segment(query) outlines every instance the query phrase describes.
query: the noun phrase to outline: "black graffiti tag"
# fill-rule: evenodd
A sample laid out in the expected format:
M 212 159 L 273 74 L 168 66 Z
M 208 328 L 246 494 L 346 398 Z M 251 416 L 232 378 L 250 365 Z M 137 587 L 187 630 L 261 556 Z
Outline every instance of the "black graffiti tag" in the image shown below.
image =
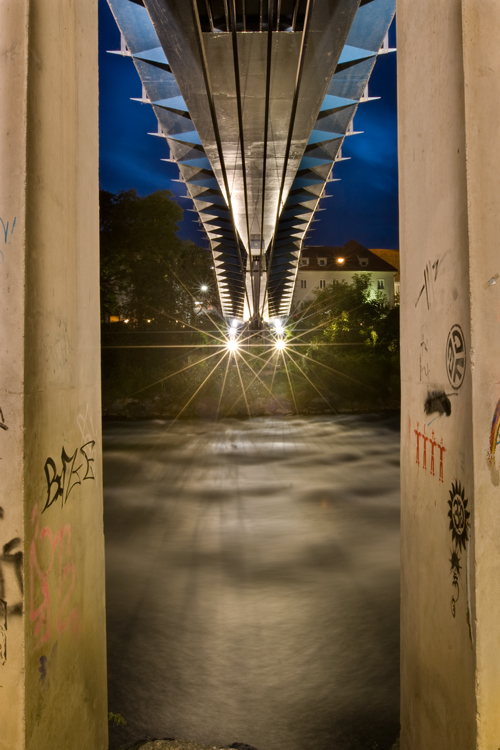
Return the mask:
M 44 468 L 47 484 L 47 498 L 42 513 L 60 498 L 62 506 L 66 503 L 71 492 L 76 485 L 82 484 L 83 481 L 95 478 L 93 467 L 94 459 L 92 453 L 96 442 L 92 440 L 85 443 L 70 456 L 68 456 L 63 446 L 61 453 L 61 461 L 62 469 L 58 472 L 55 461 L 50 457 L 46 460 Z
M 465 376 L 466 366 L 466 356 L 465 339 L 461 327 L 456 324 L 451 329 L 448 335 L 446 347 L 446 368 L 449 381 L 452 387 L 457 391 L 462 384 Z
M 461 573 L 462 568 L 461 564 L 461 557 L 462 551 L 466 551 L 469 535 L 470 521 L 469 523 L 470 513 L 468 509 L 468 499 L 465 498 L 465 491 L 458 479 L 457 481 L 452 483 L 452 487 L 449 493 L 448 507 L 449 529 L 452 534 L 452 545 L 450 561 L 450 571 L 452 574 L 452 585 L 454 590 L 451 600 L 451 608 L 452 616 L 456 617 L 456 606 L 460 595 Z
M 2 546 L 0 553 L 0 665 L 5 664 L 7 659 L 7 636 L 8 618 L 13 615 L 22 615 L 23 609 L 23 555 L 21 539 L 16 536 Z M 14 579 L 17 583 L 17 589 L 8 584 L 8 577 L 5 572 L 9 569 L 14 572 Z M 0 506 L 0 520 L 4 519 L 4 511 Z

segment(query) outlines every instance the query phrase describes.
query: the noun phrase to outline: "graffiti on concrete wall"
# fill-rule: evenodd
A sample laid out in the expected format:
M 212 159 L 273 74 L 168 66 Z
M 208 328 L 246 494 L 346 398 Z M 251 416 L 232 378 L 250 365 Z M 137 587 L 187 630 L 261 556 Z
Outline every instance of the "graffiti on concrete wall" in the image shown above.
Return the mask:
M 0 217 L 0 222 L 1 226 L 0 233 L 0 246 L 8 244 L 10 242 L 10 238 L 14 231 L 16 223 L 17 217 L 14 218 L 11 224 L 10 220 L 5 220 Z M 0 248 L 0 262 L 3 262 L 5 257 L 3 252 Z
M 499 472 L 496 463 L 496 455 L 497 447 L 500 442 L 500 399 L 499 399 L 494 410 L 490 432 L 489 441 L 489 447 L 488 456 L 491 473 L 491 480 L 494 485 L 498 487 L 499 481 Z
M 428 382 L 430 375 L 430 367 L 429 346 L 428 333 L 424 325 L 421 332 L 421 338 L 419 348 L 419 378 L 421 382 Z
M 5 664 L 7 659 L 7 605 L 4 600 L 0 599 L 0 666 Z
M 95 428 L 93 419 L 89 411 L 89 406 L 87 403 L 85 413 L 78 414 L 77 420 L 77 424 L 80 432 L 82 445 L 90 445 L 93 441 L 93 454 L 99 438 L 99 431 Z M 95 480 L 98 478 L 97 471 L 98 462 L 94 462 L 92 468 Z
M 452 537 L 452 543 L 450 563 L 450 571 L 452 575 L 452 580 L 453 592 L 451 600 L 451 608 L 452 616 L 456 617 L 456 607 L 460 594 L 461 576 L 462 572 L 461 555 L 466 549 L 469 536 L 469 523 L 470 513 L 468 509 L 468 500 L 465 496 L 465 491 L 458 479 L 452 486 L 449 492 L 448 508 L 449 527 Z
M 442 390 L 436 390 L 432 391 L 428 391 L 424 406 L 425 415 L 437 414 L 439 416 L 443 415 L 447 416 L 451 416 L 451 403 L 448 395 Z
M 452 326 L 448 336 L 446 346 L 446 370 L 450 384 L 454 390 L 458 390 L 463 383 L 465 377 L 466 367 L 466 351 L 465 338 L 461 327 L 457 324 Z
M 13 616 L 21 616 L 23 608 L 23 554 L 20 537 L 14 537 L 1 546 L 0 563 L 0 664 L 5 664 L 7 657 L 7 632 L 9 618 Z M 0 521 L 4 518 L 4 509 L 0 507 Z
M 70 523 L 56 528 L 46 525 L 41 528 L 40 515 L 36 507 L 32 516 L 33 536 L 30 548 L 30 620 L 34 627 L 35 645 L 38 647 L 49 641 L 54 623 L 57 632 L 62 633 L 69 628 L 73 633 L 78 631 L 79 614 L 73 602 L 76 577 L 76 569 L 72 554 L 71 541 L 72 532 Z
M 17 217 L 13 218 L 12 225 L 9 220 L 6 221 L 0 217 L 0 222 L 2 226 L 3 234 L 4 244 L 7 244 L 10 235 L 13 234 L 15 228 Z M 0 236 L 1 238 L 1 233 Z
M 73 489 L 85 481 L 95 479 L 94 468 L 94 456 L 95 440 L 91 440 L 78 447 L 71 455 L 67 454 L 64 447 L 62 448 L 59 466 L 52 457 L 46 459 L 44 469 L 47 485 L 47 495 L 45 504 L 42 510 L 42 514 L 60 498 L 61 506 L 65 505 Z
M 434 299 L 434 287 L 437 280 L 442 259 L 438 259 L 432 263 L 428 262 L 425 267 L 423 274 L 424 278 L 422 286 L 414 306 L 417 307 L 421 299 L 425 299 L 428 311 L 431 309 Z
M 413 430 L 416 437 L 416 464 L 426 472 L 428 468 L 431 476 L 435 476 L 438 468 L 438 475 L 440 483 L 444 481 L 444 454 L 446 451 L 442 438 L 438 442 L 433 429 L 429 436 L 426 432 L 426 425 L 423 426 L 423 433 L 420 429 L 420 423 L 417 421 L 417 427 Z M 439 461 L 439 467 L 437 466 Z
M 40 681 L 45 689 L 50 682 L 50 675 L 54 668 L 57 659 L 58 641 L 56 641 L 52 648 L 49 656 L 43 655 L 39 657 L 39 666 L 38 670 L 40 675 Z

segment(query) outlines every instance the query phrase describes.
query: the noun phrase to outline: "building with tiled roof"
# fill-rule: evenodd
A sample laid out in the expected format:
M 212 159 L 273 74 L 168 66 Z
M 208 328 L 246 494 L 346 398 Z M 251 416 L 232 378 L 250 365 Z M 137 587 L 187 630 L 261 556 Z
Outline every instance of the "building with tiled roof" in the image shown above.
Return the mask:
M 354 240 L 350 240 L 343 247 L 328 247 L 324 246 L 304 247 L 300 258 L 293 300 L 294 307 L 310 297 L 315 290 L 324 288 L 333 281 L 345 281 L 351 284 L 354 274 L 370 274 L 373 292 L 383 291 L 390 306 L 394 305 L 395 295 L 395 276 L 398 272 L 398 268 L 380 255 L 380 250 L 373 252 Z

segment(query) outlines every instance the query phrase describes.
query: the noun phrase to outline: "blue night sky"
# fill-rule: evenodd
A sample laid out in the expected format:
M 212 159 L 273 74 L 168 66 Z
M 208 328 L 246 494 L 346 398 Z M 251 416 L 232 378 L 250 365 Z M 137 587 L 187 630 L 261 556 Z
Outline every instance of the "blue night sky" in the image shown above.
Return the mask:
M 396 53 L 378 57 L 369 85 L 370 96 L 381 96 L 379 100 L 361 104 L 354 119 L 354 129 L 364 134 L 346 138 L 342 154 L 352 159 L 335 165 L 333 176 L 342 180 L 328 185 L 327 192 L 334 197 L 322 201 L 321 207 L 327 209 L 317 214 L 318 220 L 305 243 L 309 245 L 342 245 L 352 238 L 369 248 L 384 248 L 399 249 L 398 224 L 397 131 L 396 106 Z M 157 120 L 150 106 L 129 100 L 141 96 L 141 84 L 131 59 L 109 54 L 105 51 L 119 49 L 120 41 L 119 33 L 106 1 L 99 0 L 100 132 L 100 188 L 113 192 L 134 188 L 143 196 L 160 189 L 170 189 L 185 212 L 178 236 L 207 246 L 196 222 L 196 214 L 185 210 L 193 207 L 191 201 L 178 197 L 186 194 L 185 185 L 173 181 L 179 177 L 176 165 L 160 161 L 168 156 L 165 139 L 146 135 L 157 130 Z M 395 23 L 390 32 L 390 47 L 395 46 Z

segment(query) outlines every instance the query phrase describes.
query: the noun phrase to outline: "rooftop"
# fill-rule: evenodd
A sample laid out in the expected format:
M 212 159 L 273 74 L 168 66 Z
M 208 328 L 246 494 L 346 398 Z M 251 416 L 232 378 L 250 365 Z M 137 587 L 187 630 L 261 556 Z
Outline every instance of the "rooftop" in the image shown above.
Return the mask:
M 385 257 L 381 257 L 382 251 L 378 250 L 373 252 L 354 240 L 349 240 L 343 247 L 315 246 L 302 248 L 301 258 L 309 261 L 307 265 L 302 265 L 299 260 L 299 271 L 315 271 L 319 270 L 338 271 L 347 271 L 354 272 L 358 271 L 389 272 L 396 273 L 399 267 L 393 264 L 398 260 L 398 255 L 391 256 L 398 251 L 383 251 Z M 388 262 L 390 257 L 392 263 Z

